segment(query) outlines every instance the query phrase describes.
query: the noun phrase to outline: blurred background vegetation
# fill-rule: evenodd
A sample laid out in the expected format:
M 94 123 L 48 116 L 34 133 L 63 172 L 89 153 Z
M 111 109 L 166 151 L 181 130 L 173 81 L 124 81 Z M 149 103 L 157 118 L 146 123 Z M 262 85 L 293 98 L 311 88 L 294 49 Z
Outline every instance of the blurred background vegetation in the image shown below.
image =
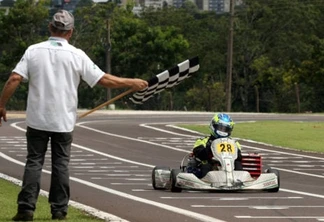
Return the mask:
M 146 8 L 139 14 L 132 13 L 132 3 L 122 7 L 113 2 L 95 3 L 90 0 L 81 0 L 73 12 L 76 20 L 74 35 L 70 43 L 85 51 L 96 64 L 104 70 L 118 76 L 149 79 L 161 72 L 187 59 L 198 56 L 200 61 L 200 68 L 198 72 L 175 87 L 161 92 L 141 105 L 132 104 L 127 96 L 115 102 L 117 109 L 155 110 L 221 111 L 225 111 L 226 107 L 225 95 L 229 24 L 230 15 L 198 10 L 195 4 L 188 1 L 181 8 L 167 7 L 158 9 Z M 233 51 L 233 70 L 231 100 L 231 112 L 281 112 L 285 113 L 320 112 L 324 111 L 324 83 L 324 22 L 324 2 L 316 0 L 246 0 L 243 5 L 235 8 Z M 48 1 L 17 0 L 8 11 L 2 10 L 0 14 L 0 90 L 28 46 L 47 39 L 49 34 L 47 27 L 54 10 Z M 101 87 L 89 88 L 83 81 L 79 88 L 79 108 L 90 109 L 108 100 L 107 90 Z M 7 105 L 7 110 L 25 110 L 28 86 L 24 82 Z M 112 98 L 124 91 L 115 89 L 110 91 Z M 110 65 L 106 63 L 108 53 Z

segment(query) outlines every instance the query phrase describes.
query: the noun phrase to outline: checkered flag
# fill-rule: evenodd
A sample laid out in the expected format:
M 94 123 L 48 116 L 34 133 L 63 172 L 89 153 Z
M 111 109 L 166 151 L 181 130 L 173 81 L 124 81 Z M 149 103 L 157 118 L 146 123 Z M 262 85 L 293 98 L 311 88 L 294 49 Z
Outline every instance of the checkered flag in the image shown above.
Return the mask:
M 141 104 L 146 101 L 154 95 L 162 91 L 167 88 L 170 88 L 178 84 L 185 79 L 190 77 L 194 73 L 198 71 L 199 67 L 199 61 L 198 57 L 194 57 L 194 58 L 183 61 L 185 62 L 180 63 L 176 66 L 168 70 L 166 70 L 157 75 L 148 81 L 148 87 L 145 89 L 134 93 L 130 99 L 133 103 L 137 104 Z

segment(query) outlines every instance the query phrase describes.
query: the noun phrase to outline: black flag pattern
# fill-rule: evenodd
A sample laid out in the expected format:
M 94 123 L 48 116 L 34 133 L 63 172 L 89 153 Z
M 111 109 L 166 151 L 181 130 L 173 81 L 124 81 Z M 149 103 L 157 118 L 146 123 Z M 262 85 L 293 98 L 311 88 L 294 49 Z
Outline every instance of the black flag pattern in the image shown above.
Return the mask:
M 186 60 L 180 63 L 168 70 L 166 70 L 157 75 L 148 81 L 148 87 L 143 90 L 134 93 L 130 99 L 133 103 L 137 104 L 141 104 L 146 101 L 154 95 L 164 90 L 165 89 L 170 88 L 177 85 L 185 79 L 191 77 L 194 73 L 198 71 L 199 67 L 199 61 L 198 57 L 194 57 L 194 58 Z

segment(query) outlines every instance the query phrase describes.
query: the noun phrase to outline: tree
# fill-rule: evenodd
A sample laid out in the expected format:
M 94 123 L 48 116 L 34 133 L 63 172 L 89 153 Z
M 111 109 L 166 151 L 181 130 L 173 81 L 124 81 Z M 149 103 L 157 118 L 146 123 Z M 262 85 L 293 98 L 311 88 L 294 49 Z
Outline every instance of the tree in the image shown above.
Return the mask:
M 303 1 L 295 0 L 276 0 L 269 2 L 262 2 L 254 0 L 246 1 L 247 7 L 238 13 L 238 20 L 236 29 L 235 48 L 234 83 L 234 101 L 236 109 L 243 104 L 243 111 L 253 111 L 256 97 L 253 95 L 255 86 L 259 87 L 261 100 L 268 101 L 270 100 L 273 104 L 262 107 L 267 107 L 264 111 L 271 111 L 271 107 L 276 110 L 287 112 L 293 111 L 290 107 L 297 107 L 289 104 L 296 102 L 295 96 L 293 100 L 290 92 L 294 89 L 295 80 L 297 81 L 295 74 L 296 70 L 300 69 L 301 61 L 309 58 L 312 47 L 313 47 L 308 38 L 314 34 L 314 22 L 319 14 L 319 10 Z M 282 100 L 286 101 L 282 104 Z
M 83 22 L 78 24 L 77 28 L 78 32 L 73 40 L 77 46 L 89 52 L 90 57 L 105 71 L 105 57 L 106 51 L 105 44 L 107 41 L 107 28 L 106 23 L 109 18 L 111 29 L 111 52 L 112 58 L 111 65 L 112 73 L 126 77 L 133 77 L 149 79 L 157 74 L 162 69 L 166 69 L 181 61 L 183 51 L 188 49 L 188 43 L 177 29 L 170 27 L 150 26 L 142 19 L 133 14 L 130 7 L 121 8 L 112 3 L 95 4 L 90 8 L 81 8 L 76 13 L 76 18 Z M 105 98 L 105 93 L 103 88 L 100 92 L 96 91 L 96 95 L 86 97 L 97 97 L 101 100 Z M 112 94 L 119 94 L 120 90 L 115 89 Z M 119 105 L 123 106 L 126 102 L 121 100 Z M 82 106 L 87 105 L 80 100 Z M 80 95 L 84 94 L 81 87 Z M 92 100 L 97 102 L 99 100 Z
M 14 67 L 17 62 L 18 62 L 29 45 L 45 39 L 43 34 L 47 28 L 48 9 L 47 8 L 46 2 L 42 1 L 37 2 L 33 0 L 17 0 L 13 7 L 10 9 L 8 15 L 0 14 L 0 47 L 1 51 L 0 66 L 0 76 L 2 84 L 0 85 L 1 89 L 9 74 Z M 14 97 L 8 105 L 7 109 L 24 109 L 26 104 L 21 102 L 26 100 L 27 85 L 22 85 L 15 94 Z

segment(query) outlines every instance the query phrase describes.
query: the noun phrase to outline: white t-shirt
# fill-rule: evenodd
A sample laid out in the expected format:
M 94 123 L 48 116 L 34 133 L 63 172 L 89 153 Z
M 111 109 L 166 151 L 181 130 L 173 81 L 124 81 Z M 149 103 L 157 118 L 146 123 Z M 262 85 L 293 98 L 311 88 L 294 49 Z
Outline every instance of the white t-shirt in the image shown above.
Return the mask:
M 77 110 L 78 98 L 77 91 L 81 78 L 91 87 L 95 86 L 105 73 L 96 65 L 92 61 L 82 50 L 76 48 L 68 43 L 65 39 L 50 36 L 49 40 L 33 45 L 28 48 L 20 61 L 12 71 L 24 77 L 24 81 L 29 81 L 28 102 L 27 100 L 26 122 L 29 127 L 40 130 L 55 132 L 72 132 L 74 128 L 77 117 Z

